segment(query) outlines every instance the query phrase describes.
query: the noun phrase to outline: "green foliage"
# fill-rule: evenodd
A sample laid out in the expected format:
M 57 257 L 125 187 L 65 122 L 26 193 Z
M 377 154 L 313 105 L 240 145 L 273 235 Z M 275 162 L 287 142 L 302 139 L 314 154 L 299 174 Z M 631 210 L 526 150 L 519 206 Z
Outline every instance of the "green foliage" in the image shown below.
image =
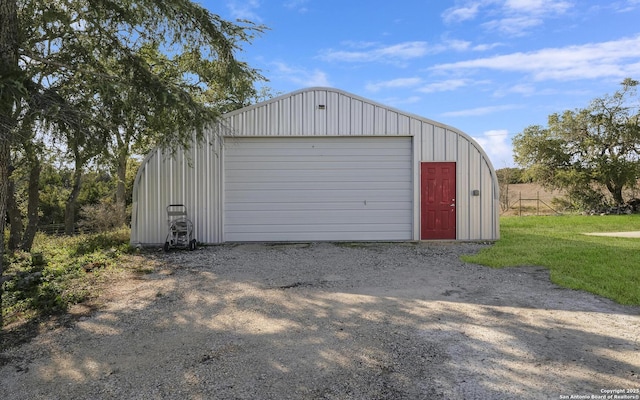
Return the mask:
M 69 306 L 81 302 L 95 294 L 89 289 L 103 271 L 118 270 L 124 256 L 132 251 L 128 244 L 129 230 L 125 228 L 105 233 L 70 237 L 55 237 L 43 235 L 37 235 L 33 253 L 19 252 L 9 257 L 6 275 L 9 279 L 4 285 L 4 293 L 2 311 L 7 324 L 19 320 L 26 321 L 44 316 L 52 315 L 67 311 Z
M 583 186 L 584 187 L 576 186 L 572 187 L 568 194 L 567 198 L 571 205 L 571 209 L 577 211 L 587 211 L 600 210 L 609 206 L 607 199 L 603 192 L 595 189 L 587 185 Z
M 64 223 L 65 205 L 72 188 L 73 171 L 64 165 L 54 165 L 51 161 L 43 160 L 40 178 L 40 194 L 39 198 L 40 226 Z M 78 196 L 77 203 L 80 209 L 86 207 L 86 214 L 91 214 L 90 208 L 98 208 L 102 212 L 104 208 L 114 207 L 115 179 L 111 172 L 111 168 L 95 166 L 94 168 L 85 172 L 81 179 L 81 188 Z M 18 205 L 23 215 L 26 215 L 27 207 L 27 200 L 28 170 L 20 164 L 12 174 L 16 188 Z M 131 158 L 128 164 L 125 183 L 127 201 L 126 206 L 130 208 L 134 181 L 140 162 L 137 158 Z M 85 218 L 85 225 L 93 224 L 92 218 Z M 101 224 L 102 227 L 114 228 L 114 225 Z
M 611 201 L 617 204 L 624 203 L 623 189 L 632 187 L 640 177 L 640 104 L 636 91 L 637 81 L 626 79 L 622 84 L 622 88 L 612 95 L 594 99 L 588 108 L 549 115 L 548 127 L 530 126 L 513 139 L 515 161 L 526 170 L 526 175 L 535 181 L 549 188 L 566 190 L 581 203 L 594 207 L 597 199 L 593 196 L 596 192 L 590 189 L 597 185 L 609 191 Z M 603 199 L 601 203 L 606 203 L 608 199 Z
M 47 164 L 45 146 L 57 150 L 55 169 L 60 169 L 63 177 L 53 177 L 50 166 L 44 166 L 41 189 L 43 224 L 64 222 L 64 206 L 69 204 L 67 215 L 70 224 L 75 210 L 83 205 L 104 203 L 104 198 L 113 190 L 123 219 L 131 187 L 124 187 L 131 151 L 141 154 L 158 145 L 174 148 L 191 143 L 194 135 L 201 137 L 206 126 L 216 120 L 221 113 L 242 105 L 257 94 L 253 83 L 264 79 L 258 71 L 235 58 L 235 54 L 267 28 L 247 21 L 226 21 L 192 1 L 139 0 L 134 2 L 119 0 L 75 1 L 49 0 L 22 0 L 8 3 L 17 18 L 2 19 L 20 42 L 13 44 L 22 62 L 15 62 L 0 71 L 0 111 L 9 110 L 6 138 L 10 138 L 12 157 L 15 165 L 25 165 L 21 160 L 26 149 L 37 148 L 32 157 Z M 112 165 L 110 182 L 102 171 L 85 171 L 86 165 Z M 0 158 L 0 172 L 8 170 L 9 155 Z M 26 198 L 23 182 L 18 182 L 22 200 Z M 3 185 L 0 198 L 5 195 Z M 28 171 L 19 171 L 24 177 Z
M 69 186 L 70 172 L 64 168 L 55 168 L 52 164 L 46 163 L 42 169 L 40 180 L 40 214 L 41 212 L 40 224 L 44 225 L 60 223 L 64 223 L 64 216 L 65 202 L 68 197 L 70 191 Z
M 640 231 L 640 215 L 627 215 L 623 216 L 583 216 L 501 217 L 501 239 L 489 248 L 485 249 L 476 255 L 463 257 L 464 261 L 495 267 L 526 266 L 534 265 L 548 268 L 551 272 L 551 280 L 556 284 L 570 288 L 588 291 L 611 299 L 622 304 L 640 305 L 640 254 L 638 250 L 640 242 L 639 238 L 629 238 L 590 236 L 584 233 L 627 231 Z
M 112 197 L 115 189 L 115 183 L 113 178 L 107 171 L 91 170 L 83 173 L 81 180 L 82 184 L 78 198 L 78 204 L 81 206 L 87 204 L 99 204 L 109 198 Z
M 530 183 L 531 179 L 526 175 L 526 171 L 522 168 L 502 168 L 495 171 L 499 182 L 501 185 L 512 184 L 517 184 Z
M 81 256 L 105 251 L 111 254 L 115 253 L 120 254 L 129 253 L 131 249 L 128 243 L 130 238 L 130 231 L 126 228 L 119 228 L 119 229 L 92 235 L 84 235 L 78 238 L 75 243 L 74 255 Z

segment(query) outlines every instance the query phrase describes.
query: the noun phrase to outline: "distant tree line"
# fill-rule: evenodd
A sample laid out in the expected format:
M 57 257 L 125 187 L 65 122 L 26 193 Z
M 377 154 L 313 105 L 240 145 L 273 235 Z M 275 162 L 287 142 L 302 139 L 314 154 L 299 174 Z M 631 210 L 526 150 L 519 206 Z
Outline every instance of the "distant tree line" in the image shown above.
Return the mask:
M 533 181 L 531 177 L 526 174 L 526 170 L 523 168 L 507 167 L 500 169 L 496 170 L 496 174 L 499 182 L 501 185 L 510 184 L 515 184 L 532 183 Z

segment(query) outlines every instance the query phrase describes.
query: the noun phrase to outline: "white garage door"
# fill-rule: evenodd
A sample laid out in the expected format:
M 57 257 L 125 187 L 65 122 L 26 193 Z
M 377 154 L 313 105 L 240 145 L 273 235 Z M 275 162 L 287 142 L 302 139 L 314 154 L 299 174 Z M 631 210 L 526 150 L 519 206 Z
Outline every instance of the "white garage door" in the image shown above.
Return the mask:
M 412 154 L 410 138 L 362 137 L 327 138 L 226 138 L 224 152 L 224 186 L 225 190 L 224 217 L 224 241 L 257 241 L 410 240 L 412 236 Z

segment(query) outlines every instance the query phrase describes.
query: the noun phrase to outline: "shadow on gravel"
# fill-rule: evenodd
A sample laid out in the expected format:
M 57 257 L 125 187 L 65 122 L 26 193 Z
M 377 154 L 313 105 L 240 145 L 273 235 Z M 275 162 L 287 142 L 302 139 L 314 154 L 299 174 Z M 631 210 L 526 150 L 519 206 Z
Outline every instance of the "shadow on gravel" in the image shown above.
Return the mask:
M 536 398 L 557 398 L 561 395 L 599 395 L 603 389 L 640 387 L 639 308 L 621 306 L 589 294 L 559 288 L 549 282 L 548 272 L 539 268 L 491 269 L 459 262 L 459 254 L 478 251 L 483 245 L 467 244 L 340 246 L 325 243 L 308 246 L 276 246 L 254 245 L 225 246 L 159 256 L 166 266 L 121 293 L 120 299 L 58 335 L 47 336 L 2 355 L 11 361 L 0 369 L 0 386 L 14 398 L 48 398 L 333 399 L 404 399 L 441 398 L 493 399 L 509 397 Z

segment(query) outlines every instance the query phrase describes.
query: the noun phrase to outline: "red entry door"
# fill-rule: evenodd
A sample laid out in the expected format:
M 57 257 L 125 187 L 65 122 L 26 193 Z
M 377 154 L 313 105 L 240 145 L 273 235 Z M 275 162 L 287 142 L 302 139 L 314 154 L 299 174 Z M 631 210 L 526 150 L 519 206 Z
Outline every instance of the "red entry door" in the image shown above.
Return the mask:
M 440 239 L 456 239 L 456 162 L 425 162 L 421 164 L 421 240 Z

